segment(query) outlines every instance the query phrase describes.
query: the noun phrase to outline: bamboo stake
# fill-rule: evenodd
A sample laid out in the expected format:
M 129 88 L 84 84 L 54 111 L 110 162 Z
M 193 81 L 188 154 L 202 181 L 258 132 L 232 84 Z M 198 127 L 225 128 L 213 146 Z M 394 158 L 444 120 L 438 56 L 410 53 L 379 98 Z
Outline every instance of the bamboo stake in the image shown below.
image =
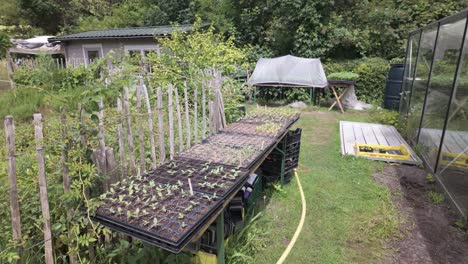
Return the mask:
M 194 139 L 195 144 L 199 143 L 198 140 L 198 105 L 198 95 L 197 88 L 195 88 L 194 91 Z
M 13 239 L 17 244 L 21 244 L 22 237 L 21 228 L 20 210 L 18 197 L 17 182 L 16 167 L 15 144 L 15 130 L 14 121 L 12 116 L 6 116 L 4 122 L 6 137 L 6 143 L 8 158 L 8 178 L 10 189 L 10 205 L 12 228 L 13 233 L 12 235 Z M 22 255 L 21 246 L 18 247 L 19 256 L 21 259 Z
M 140 175 L 143 174 L 146 169 L 145 166 L 145 158 L 144 137 L 144 133 L 142 123 L 143 123 L 142 116 L 141 88 L 139 84 L 136 87 L 137 104 L 138 118 L 137 117 L 138 124 L 139 144 L 140 160 Z
M 148 117 L 148 127 L 150 135 L 151 159 L 152 161 L 151 169 L 155 169 L 157 166 L 156 152 L 154 132 L 153 123 L 153 115 L 150 103 L 150 101 L 147 88 L 143 81 L 143 93 L 145 98 L 147 111 Z
M 171 84 L 169 84 L 168 89 L 168 105 L 169 131 L 170 154 L 170 156 L 171 161 L 173 159 L 175 155 L 174 138 L 174 126 L 173 121 L 174 123 L 173 110 L 173 88 Z
M 188 102 L 187 89 L 186 82 L 184 82 L 184 92 L 185 110 L 186 127 L 187 137 L 187 143 L 186 141 L 187 148 L 190 148 L 191 146 L 191 127 L 190 123 L 189 106 Z
M 202 88 L 202 134 L 201 138 L 204 139 L 206 136 L 206 131 L 207 127 L 206 120 L 206 92 L 205 81 L 203 81 Z
M 214 121 L 214 117 L 213 102 L 211 101 L 208 102 L 209 116 L 209 133 L 210 135 L 213 134 L 215 124 Z
M 40 194 L 40 199 L 42 211 L 42 216 L 44 223 L 44 230 L 43 228 L 44 236 L 45 260 L 46 264 L 53 264 L 54 262 L 52 243 L 51 227 L 50 218 L 50 214 L 48 198 L 47 184 L 45 170 L 45 165 L 43 145 L 42 118 L 42 114 L 34 114 L 35 139 L 36 141 L 36 152 L 38 167 L 39 188 Z
M 123 134 L 122 115 L 123 115 L 122 104 L 119 94 L 119 96 L 117 99 L 117 104 L 118 120 L 117 131 L 118 135 L 119 153 L 120 159 L 121 175 L 121 179 L 125 179 L 127 176 L 126 161 L 125 150 Z
M 129 92 L 128 87 L 124 87 L 124 102 L 123 100 L 124 105 L 123 105 L 126 118 L 125 120 L 126 122 L 126 126 L 127 140 L 128 148 L 130 163 L 130 173 L 133 173 L 136 169 L 135 157 L 134 152 L 134 148 L 133 135 L 131 125 L 131 120 L 129 102 Z
M 176 87 L 175 91 L 176 109 L 177 116 L 178 130 L 178 135 L 179 139 L 178 142 L 179 148 L 179 152 L 182 152 L 183 150 L 183 139 L 182 122 L 181 113 L 179 97 L 178 93 L 178 89 Z
M 108 191 L 109 189 L 109 176 L 107 172 L 106 159 L 105 152 L 106 148 L 104 134 L 104 112 L 103 101 L 101 97 L 98 103 L 99 112 L 98 113 L 98 118 L 99 122 L 98 124 L 99 130 L 98 134 L 99 148 L 99 153 L 97 158 L 99 161 L 98 160 L 99 167 L 101 174 L 105 176 L 107 178 L 105 179 L 103 187 L 104 187 L 104 191 Z
M 62 149 L 61 160 L 62 173 L 63 183 L 63 188 L 65 193 L 68 193 L 70 191 L 71 183 L 69 175 L 69 169 L 67 164 L 68 160 L 68 151 L 69 147 L 68 136 L 66 121 L 66 111 L 64 107 L 61 114 L 61 126 L 62 128 L 61 133 L 62 141 L 64 145 Z M 73 253 L 69 253 L 70 264 L 77 263 L 77 256 Z M 73 215 L 73 209 L 67 209 L 67 216 L 70 220 Z M 70 234 L 69 235 L 69 238 L 72 242 Z M 71 246 L 74 246 L 73 241 Z
M 165 152 L 164 131 L 163 109 L 163 103 L 162 92 L 160 87 L 158 87 L 157 94 L 158 99 L 157 103 L 158 113 L 158 123 L 159 129 L 158 133 L 159 139 L 159 145 L 160 163 L 164 163 L 166 154 Z

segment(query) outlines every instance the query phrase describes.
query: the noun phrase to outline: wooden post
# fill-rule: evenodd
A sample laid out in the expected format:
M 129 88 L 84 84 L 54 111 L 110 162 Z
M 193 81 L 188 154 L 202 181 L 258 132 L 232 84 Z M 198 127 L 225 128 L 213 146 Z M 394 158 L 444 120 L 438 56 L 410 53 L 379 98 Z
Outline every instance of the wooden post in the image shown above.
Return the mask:
M 166 154 L 165 151 L 164 133 L 163 106 L 163 101 L 161 87 L 158 87 L 157 92 L 157 97 L 158 119 L 158 123 L 159 129 L 158 133 L 159 139 L 159 145 L 160 163 L 164 163 Z
M 4 122 L 6 137 L 6 144 L 8 159 L 8 178 L 10 189 L 10 205 L 12 228 L 13 232 L 12 236 L 15 243 L 20 244 L 22 239 L 21 229 L 20 210 L 18 197 L 17 182 L 16 167 L 15 144 L 15 132 L 14 121 L 12 116 L 6 116 Z M 20 259 L 22 258 L 21 246 L 19 246 L 18 251 Z
M 11 58 L 10 52 L 9 51 L 7 47 L 5 54 L 6 56 L 6 65 L 8 80 L 10 83 L 11 90 L 15 88 L 15 84 L 12 79 L 11 77 L 13 73 L 13 62 Z
M 144 138 L 144 134 L 143 127 L 142 122 L 143 124 L 142 111 L 142 104 L 141 99 L 142 101 L 141 94 L 141 87 L 138 83 L 136 86 L 137 106 L 138 116 L 137 120 L 138 126 L 139 142 L 140 162 L 140 175 L 143 174 L 146 169 L 145 162 L 145 155 Z
M 42 114 L 34 114 L 35 139 L 36 141 L 36 152 L 38 167 L 39 188 L 40 194 L 40 199 L 42 211 L 42 216 L 44 223 L 44 230 L 43 228 L 44 236 L 45 260 L 46 264 L 53 264 L 54 262 L 52 243 L 51 227 L 50 218 L 50 214 L 48 198 L 47 184 L 45 170 L 45 165 L 43 145 L 42 118 Z
M 78 108 L 80 119 L 80 139 L 82 147 L 86 147 L 87 145 L 87 140 L 85 131 L 85 127 L 84 112 L 85 110 L 82 104 L 80 103 L 78 103 Z
M 175 155 L 174 140 L 174 126 L 173 121 L 174 123 L 173 110 L 173 88 L 172 84 L 169 84 L 168 89 L 168 115 L 169 121 L 168 119 L 169 125 L 169 135 L 170 153 L 170 157 L 171 161 L 173 159 Z
M 214 119 L 215 113 L 212 100 L 208 102 L 209 116 L 209 134 L 211 135 L 215 129 L 215 124 Z
M 125 179 L 127 176 L 126 161 L 125 150 L 123 134 L 122 118 L 123 112 L 122 107 L 122 103 L 119 95 L 117 99 L 117 108 L 118 118 L 117 131 L 118 135 L 119 153 L 120 159 L 121 175 L 121 179 Z
M 71 183 L 69 175 L 69 169 L 67 164 L 68 160 L 68 156 L 69 144 L 66 120 L 66 111 L 64 107 L 61 114 L 61 134 L 63 146 L 62 148 L 61 161 L 63 184 L 64 193 L 68 193 L 70 191 Z M 69 256 L 70 264 L 74 264 L 77 263 L 77 257 L 75 253 L 70 253 Z M 67 209 L 67 218 L 73 218 L 73 209 Z M 69 243 L 72 247 L 74 246 L 73 242 Z M 71 241 L 71 237 L 69 233 L 69 238 Z
M 153 115 L 152 111 L 149 97 L 147 88 L 143 81 L 142 87 L 143 89 L 143 93 L 145 98 L 147 111 L 148 117 L 148 127 L 150 135 L 150 136 L 151 158 L 152 162 L 151 168 L 154 169 L 157 167 L 157 163 L 156 154 L 154 131 L 153 124 Z
M 197 89 L 195 86 L 194 93 L 194 140 L 195 144 L 199 143 L 198 140 L 198 105 L 198 94 Z
M 178 138 L 179 152 L 182 152 L 183 150 L 183 139 L 182 122 L 180 104 L 178 92 L 178 90 L 176 87 L 175 91 L 176 109 L 177 116 L 178 130 Z
M 184 92 L 185 110 L 186 128 L 187 137 L 186 141 L 187 148 L 190 148 L 191 146 L 191 127 L 190 123 L 189 106 L 188 102 L 187 89 L 186 82 L 184 82 Z
M 131 125 L 130 107 L 129 104 L 129 92 L 128 87 L 124 87 L 124 102 L 123 100 L 124 106 L 123 104 L 124 109 L 126 125 L 127 140 L 128 148 L 130 163 L 130 173 L 133 173 L 136 169 L 135 157 L 134 152 L 134 148 L 133 135 Z
M 98 133 L 99 149 L 98 158 L 97 156 L 99 166 L 98 166 L 102 175 L 106 177 L 106 179 L 103 186 L 104 191 L 108 191 L 109 189 L 109 180 L 107 171 L 105 151 L 106 149 L 104 133 L 104 115 L 103 100 L 101 97 L 98 103 L 99 110 L 98 114 L 98 118 L 99 122 L 98 125 L 99 129 Z
M 203 81 L 202 86 L 202 137 L 201 135 L 202 141 L 206 136 L 206 131 L 207 127 L 206 120 L 206 92 L 205 81 Z

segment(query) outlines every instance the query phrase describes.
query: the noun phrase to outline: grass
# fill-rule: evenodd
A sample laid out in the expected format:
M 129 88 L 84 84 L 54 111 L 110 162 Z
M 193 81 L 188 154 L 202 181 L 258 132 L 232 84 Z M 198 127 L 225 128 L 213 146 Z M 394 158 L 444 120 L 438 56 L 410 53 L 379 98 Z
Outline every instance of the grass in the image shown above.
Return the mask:
M 307 206 L 307 214 L 305 224 L 299 238 L 285 263 L 376 263 L 383 256 L 390 253 L 385 247 L 385 243 L 396 231 L 399 225 L 398 214 L 391 200 L 389 191 L 384 187 L 376 183 L 371 176 L 374 172 L 383 168 L 382 163 L 351 157 L 342 157 L 340 153 L 339 120 L 365 121 L 369 119 L 369 114 L 349 111 L 342 115 L 336 112 L 311 111 L 303 113 L 297 125 L 303 128 L 300 162 L 313 170 L 307 173 L 299 173 L 306 198 Z M 296 181 L 294 180 L 281 192 L 273 192 L 270 200 L 267 204 L 259 221 L 267 223 L 269 232 L 262 238 L 269 242 L 254 257 L 253 263 L 275 263 L 287 246 L 294 233 L 300 218 L 301 204 Z
M 0 92 L 10 89 L 10 84 L 6 81 L 8 81 L 8 75 L 6 67 L 6 61 L 4 60 L 0 60 Z
M 431 202 L 436 205 L 443 203 L 445 200 L 445 196 L 443 194 L 436 191 L 429 191 L 428 194 L 428 196 Z

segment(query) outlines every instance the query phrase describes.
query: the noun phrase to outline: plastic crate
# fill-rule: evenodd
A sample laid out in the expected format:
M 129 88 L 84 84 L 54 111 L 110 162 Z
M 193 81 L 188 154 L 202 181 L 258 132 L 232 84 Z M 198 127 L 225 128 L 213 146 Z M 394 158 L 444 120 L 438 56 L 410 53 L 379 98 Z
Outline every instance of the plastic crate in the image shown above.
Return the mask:
M 301 141 L 302 129 L 303 128 L 298 128 L 295 130 L 289 130 L 289 131 L 286 137 L 285 136 L 286 144 L 288 145 L 300 142 Z

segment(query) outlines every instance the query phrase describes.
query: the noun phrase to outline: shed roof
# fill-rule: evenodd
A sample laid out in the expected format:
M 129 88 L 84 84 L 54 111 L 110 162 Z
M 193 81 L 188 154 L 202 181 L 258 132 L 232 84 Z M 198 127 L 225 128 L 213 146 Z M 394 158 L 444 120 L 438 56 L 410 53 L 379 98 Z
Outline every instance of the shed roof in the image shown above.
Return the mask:
M 49 38 L 49 42 L 60 41 L 82 40 L 95 39 L 107 39 L 130 38 L 151 38 L 159 36 L 160 37 L 168 34 L 171 35 L 175 28 L 183 32 L 187 32 L 192 29 L 193 25 L 179 25 L 178 27 L 174 27 L 170 25 L 166 26 L 141 27 L 121 28 L 101 30 L 97 30 L 89 31 L 67 35 L 57 37 L 53 37 Z

